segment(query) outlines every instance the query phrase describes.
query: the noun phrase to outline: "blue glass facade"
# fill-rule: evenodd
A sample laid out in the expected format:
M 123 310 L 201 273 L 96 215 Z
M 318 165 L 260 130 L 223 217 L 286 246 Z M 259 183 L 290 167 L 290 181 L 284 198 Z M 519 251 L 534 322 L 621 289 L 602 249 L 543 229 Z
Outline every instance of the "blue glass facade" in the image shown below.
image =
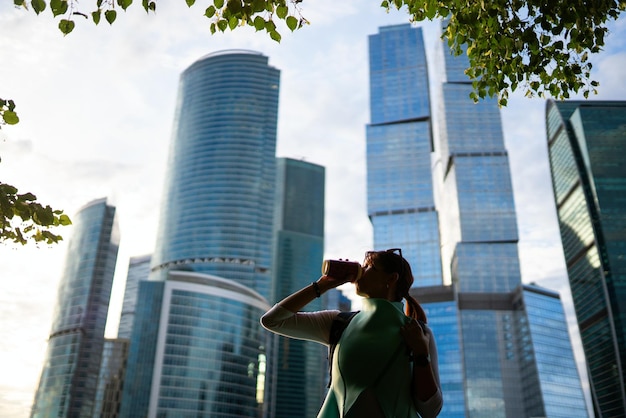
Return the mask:
M 529 346 L 522 345 L 519 354 L 523 371 L 536 367 L 541 390 L 532 385 L 525 385 L 527 398 L 526 402 L 531 406 L 533 401 L 539 404 L 535 391 L 539 392 L 543 399 L 544 407 L 543 416 L 557 418 L 583 417 L 587 416 L 587 408 L 584 401 L 580 379 L 573 355 L 563 307 L 559 298 L 558 294 L 532 285 L 525 285 L 521 293 L 528 317 L 521 316 L 520 332 L 526 331 L 522 327 L 526 325 L 530 339 Z
M 273 269 L 274 273 L 273 301 L 277 301 L 308 285 L 320 275 L 324 245 L 324 213 L 325 171 L 323 167 L 302 161 L 284 158 L 279 158 L 277 162 L 277 194 L 275 210 L 275 225 L 276 231 Z M 326 390 L 326 350 L 324 346 L 313 342 L 292 339 L 265 332 L 272 348 L 268 354 L 268 364 L 270 368 L 267 387 L 272 389 L 269 394 L 267 416 L 279 418 L 306 418 L 316 416 L 323 401 Z M 322 299 L 317 299 L 306 307 L 311 310 L 322 310 Z
M 156 247 L 152 262 L 155 278 L 165 280 L 168 270 L 188 270 L 230 278 L 258 291 L 266 298 L 270 298 L 270 273 L 273 205 L 274 201 L 276 132 L 279 88 L 279 71 L 268 65 L 268 58 L 258 53 L 234 50 L 210 54 L 191 65 L 181 76 L 170 152 Z
M 130 257 L 126 281 L 121 314 L 118 329 L 118 338 L 130 339 L 136 309 L 138 292 L 139 282 L 148 279 L 150 272 L 150 266 L 151 256 L 147 255 L 146 256 Z
M 118 418 L 119 409 L 120 405 L 128 351 L 129 339 L 106 339 L 103 346 L 102 358 L 98 380 L 98 386 L 93 416 L 95 418 Z
M 258 417 L 261 412 L 264 393 L 266 359 L 258 318 L 270 307 L 261 295 L 231 280 L 190 272 L 171 272 L 167 282 L 141 282 L 139 296 L 143 302 L 137 313 L 131 341 L 127 373 L 120 415 L 127 417 L 181 417 L 185 416 L 233 418 L 238 417 Z
M 554 194 L 569 280 L 589 373 L 595 412 L 598 417 L 626 417 L 626 375 L 624 369 L 626 362 L 626 224 L 626 168 L 622 161 L 626 146 L 626 102 L 579 101 L 549 102 L 546 107 L 546 123 L 550 164 Z
M 115 208 L 107 204 L 106 199 L 100 199 L 85 205 L 74 218 L 75 229 L 68 245 L 66 261 L 58 292 L 44 365 L 31 414 L 32 417 L 92 417 L 97 387 L 97 381 L 104 342 L 104 334 L 119 243 L 119 235 L 115 218 Z
M 419 300 L 426 313 L 429 326 L 434 330 L 439 360 L 439 373 L 442 392 L 444 399 L 444 404 L 439 416 L 447 418 L 465 418 L 465 391 L 464 376 L 462 364 L 462 353 L 460 337 L 460 321 L 456 290 L 453 286 L 436 286 L 415 288 L 410 293 Z
M 369 36 L 370 93 L 371 122 L 367 127 L 367 172 L 368 214 L 374 229 L 374 245 L 376 249 L 402 247 L 404 257 L 412 264 L 415 279 L 414 286 L 427 286 L 442 284 L 438 218 L 435 208 L 430 158 L 432 150 L 432 132 L 426 56 L 421 29 L 406 24 L 379 28 L 379 33 Z
M 441 158 L 441 178 L 433 182 L 432 172 L 439 172 L 438 166 L 432 164 L 431 123 L 424 49 L 419 28 L 400 25 L 380 29 L 379 34 L 370 36 L 370 79 L 372 122 L 367 128 L 368 174 L 368 211 L 374 227 L 374 243 L 377 248 L 401 247 L 417 273 L 418 285 L 410 291 L 425 309 L 437 340 L 440 374 L 444 403 L 440 417 L 503 417 L 558 416 L 564 411 L 572 416 L 585 417 L 586 413 L 564 316 L 556 315 L 561 303 L 551 294 L 524 302 L 517 244 L 518 234 L 508 156 L 504 143 L 498 105 L 493 99 L 474 104 L 469 95 L 473 87 L 463 72 L 467 66 L 466 57 L 444 56 L 446 80 L 440 88 L 439 134 L 435 155 Z M 435 207 L 433 183 L 441 187 L 439 206 Z M 552 355 L 551 344 L 560 347 L 560 355 Z M 548 328 L 554 332 L 549 337 L 542 334 Z M 439 210 L 441 214 L 441 230 L 437 221 Z M 544 318 L 542 308 L 550 307 Z M 555 395 L 560 392 L 567 395 L 561 398 Z M 565 378 L 557 373 L 562 368 Z

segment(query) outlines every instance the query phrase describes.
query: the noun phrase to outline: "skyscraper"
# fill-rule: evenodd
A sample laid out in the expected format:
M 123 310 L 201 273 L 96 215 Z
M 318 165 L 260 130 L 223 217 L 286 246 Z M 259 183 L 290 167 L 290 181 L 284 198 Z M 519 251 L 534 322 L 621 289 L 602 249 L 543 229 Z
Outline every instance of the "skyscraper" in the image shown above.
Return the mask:
M 128 354 L 128 362 L 124 384 L 120 416 L 129 418 L 194 416 L 199 418 L 220 417 L 224 418 L 259 417 L 264 398 L 266 360 L 259 318 L 269 307 L 265 299 L 256 292 L 234 281 L 200 273 L 181 271 L 169 271 L 167 281 L 141 281 L 139 285 L 139 301 Z
M 431 130 L 405 131 L 405 144 L 395 148 L 399 135 L 395 133 L 381 140 L 377 147 L 370 147 L 370 126 L 368 130 L 368 201 L 376 204 L 370 214 L 374 228 L 374 243 L 377 248 L 405 246 L 402 235 L 384 234 L 380 231 L 406 231 L 421 225 L 417 218 L 406 222 L 407 213 L 392 206 L 399 196 L 419 195 L 426 204 L 408 212 L 434 215 L 428 224 L 431 247 L 438 257 L 414 258 L 408 260 L 417 271 L 416 286 L 410 291 L 424 307 L 437 340 L 441 382 L 444 401 L 441 417 L 519 417 L 523 416 L 584 417 L 586 412 L 564 316 L 542 317 L 541 306 L 560 307 L 560 300 L 549 292 L 522 286 L 517 251 L 517 229 L 510 173 L 497 103 L 489 100 L 474 104 L 469 97 L 472 87 L 462 71 L 467 66 L 463 58 L 446 55 L 444 64 L 446 79 L 441 88 L 438 140 L 434 149 L 441 161 L 443 179 L 431 175 L 431 146 L 416 155 L 406 151 L 412 143 L 431 144 Z M 430 123 L 431 115 L 406 114 L 407 109 L 416 108 L 409 103 L 426 103 L 428 99 L 413 96 L 429 96 L 426 86 L 411 89 L 404 80 L 424 79 L 425 68 L 408 65 L 416 54 L 426 64 L 420 29 L 405 25 L 380 28 L 379 34 L 370 38 L 372 121 L 376 121 L 382 103 L 390 107 L 382 113 L 402 115 L 386 127 L 387 132 L 399 131 L 405 124 Z M 443 260 L 443 272 L 434 280 L 420 280 L 420 270 L 432 271 L 434 264 L 430 260 Z M 384 64 L 390 86 L 377 81 L 378 62 Z M 420 172 L 405 177 L 405 164 L 398 163 L 399 155 L 410 154 L 405 163 L 410 171 L 424 166 Z M 433 195 L 433 179 L 442 190 L 439 205 L 435 209 Z M 377 232 L 376 215 L 384 212 L 387 203 L 385 227 Z M 545 349 L 555 344 L 567 348 L 557 354 Z M 566 381 L 551 385 L 562 373 L 569 377 Z M 542 336 L 544 328 L 552 329 L 552 339 Z M 444 286 L 442 276 L 451 279 L 452 285 Z M 374 162 L 387 167 L 385 176 Z M 438 210 L 441 214 L 441 228 L 436 224 Z M 567 397 L 559 398 L 555 393 L 567 393 Z M 550 321 L 543 329 L 541 320 Z
M 181 416 L 192 413 L 194 417 L 258 417 L 262 412 L 265 398 L 266 336 L 259 323 L 260 315 L 267 310 L 271 290 L 276 159 L 275 153 L 279 79 L 279 71 L 268 65 L 268 57 L 251 51 L 234 50 L 212 53 L 193 63 L 181 76 L 156 247 L 152 260 L 150 281 L 140 281 L 130 344 L 128 364 L 120 416 L 131 417 L 158 416 Z
M 456 289 L 466 416 L 516 417 L 521 416 L 586 417 L 587 413 L 582 394 L 582 386 L 573 357 L 573 352 L 560 300 L 548 291 L 522 285 L 517 245 L 518 233 L 508 155 L 504 142 L 499 110 L 495 99 L 486 99 L 474 104 L 469 95 L 473 86 L 463 71 L 468 65 L 467 57 L 444 52 L 445 79 L 441 86 L 439 135 L 436 148 L 443 167 L 441 212 L 442 216 L 442 258 Z M 554 349 L 555 345 L 562 348 L 558 353 Z M 549 328 L 550 336 L 543 335 Z
M 324 241 L 324 211 L 325 171 L 323 167 L 303 161 L 281 158 L 277 162 L 277 193 L 275 210 L 274 273 L 274 286 L 272 300 L 278 301 L 309 284 L 315 278 L 319 277 L 323 259 Z M 268 363 L 271 367 L 267 377 L 273 381 L 274 392 L 271 396 L 269 416 L 279 418 L 306 418 L 316 416 L 323 401 L 326 390 L 326 349 L 317 343 L 281 337 L 274 334 L 267 333 L 274 346 Z M 306 307 L 311 310 L 319 310 L 323 308 L 321 299 L 317 299 Z
M 442 283 L 438 216 L 435 207 L 431 169 L 432 133 L 427 64 L 422 32 L 407 24 L 379 28 L 379 34 L 369 36 L 370 88 L 370 100 L 371 122 L 367 127 L 367 186 L 368 214 L 373 226 L 375 248 L 402 247 L 404 256 L 412 266 L 420 266 L 414 272 L 416 286 L 438 285 Z
M 273 206 L 274 201 L 276 132 L 279 90 L 279 70 L 269 66 L 267 56 L 250 51 L 233 50 L 212 53 L 193 63 L 181 76 L 165 185 L 156 246 L 152 262 L 154 278 L 165 279 L 168 270 L 187 270 L 210 274 L 235 280 L 269 298 L 271 276 L 270 272 Z
M 119 411 L 126 367 L 129 340 L 125 338 L 120 339 L 105 339 L 103 348 L 101 364 L 98 379 L 98 385 L 95 400 L 93 418 L 119 418 Z
M 127 275 L 118 331 L 117 337 L 121 339 L 130 339 L 131 335 L 138 295 L 139 282 L 148 279 L 150 271 L 150 266 L 151 256 L 149 255 L 130 257 Z
M 626 101 L 568 101 L 558 102 L 550 100 L 546 106 L 546 125 L 552 182 L 569 281 L 587 363 L 595 412 L 598 417 L 626 417 L 626 167 L 623 162 L 623 156 L 626 151 Z
M 60 284 L 43 368 L 31 413 L 32 417 L 91 417 L 93 412 L 99 371 L 104 341 L 104 334 L 119 243 L 119 237 L 115 214 L 115 208 L 107 203 L 106 199 L 100 199 L 89 203 L 80 209 L 74 218 L 75 229 L 68 245 L 65 266 Z

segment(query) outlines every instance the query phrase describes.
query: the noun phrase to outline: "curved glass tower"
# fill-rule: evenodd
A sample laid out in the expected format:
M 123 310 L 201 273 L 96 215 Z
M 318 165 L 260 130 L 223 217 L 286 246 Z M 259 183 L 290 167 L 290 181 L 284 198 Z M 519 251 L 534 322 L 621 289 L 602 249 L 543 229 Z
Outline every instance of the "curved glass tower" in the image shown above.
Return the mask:
M 56 306 L 53 318 L 44 365 L 30 417 L 91 417 L 95 399 L 97 383 L 104 341 L 104 334 L 119 243 L 119 237 L 115 216 L 115 208 L 107 204 L 106 199 L 100 199 L 85 205 L 74 218 L 75 229 L 67 249 L 67 257 L 63 275 L 59 287 Z
M 262 339 L 259 318 L 269 307 L 264 298 L 256 292 L 231 280 L 209 275 L 189 272 L 171 272 L 166 281 L 140 281 L 139 286 L 139 301 L 135 323 L 141 325 L 133 328 L 129 352 L 126 379 L 124 383 L 120 416 L 131 418 L 156 417 L 238 418 L 242 417 L 257 418 L 264 398 L 266 360 L 264 347 L 259 344 Z
M 626 417 L 626 257 L 626 167 L 623 162 L 623 156 L 626 151 L 626 101 L 570 101 L 558 102 L 550 100 L 546 106 L 546 125 L 551 173 L 561 237 L 573 300 L 586 358 L 596 417 Z
M 275 176 L 275 151 L 280 71 L 268 65 L 268 57 L 251 51 L 232 50 L 209 54 L 192 64 L 181 76 L 165 187 L 156 248 L 152 262 L 153 278 L 165 280 L 167 270 L 185 270 L 211 274 L 235 280 L 269 298 L 273 207 Z

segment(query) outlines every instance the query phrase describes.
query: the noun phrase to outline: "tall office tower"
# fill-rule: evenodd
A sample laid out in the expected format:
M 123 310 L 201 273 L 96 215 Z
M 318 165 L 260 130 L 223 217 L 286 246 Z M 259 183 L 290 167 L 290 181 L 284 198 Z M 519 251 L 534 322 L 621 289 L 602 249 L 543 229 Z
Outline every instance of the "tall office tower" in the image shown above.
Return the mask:
M 234 50 L 212 53 L 193 63 L 181 76 L 162 207 L 155 251 L 152 262 L 154 277 L 162 280 L 166 279 L 168 270 L 188 270 L 231 279 L 255 290 L 269 300 L 271 275 L 270 271 L 273 207 L 274 199 L 276 134 L 280 71 L 268 65 L 268 57 L 249 51 Z
M 150 272 L 151 255 L 143 255 L 145 256 L 130 257 L 120 318 L 117 336 L 120 339 L 130 339 L 131 335 L 137 302 L 139 282 L 148 279 Z
M 588 417 L 587 408 L 585 404 L 580 377 L 574 359 L 563 307 L 558 293 L 534 284 L 523 284 L 513 294 L 513 301 L 516 315 L 508 322 L 517 334 L 517 339 L 520 343 L 517 352 L 513 352 L 511 356 L 519 356 L 524 390 L 524 403 L 529 416 L 562 417 Z
M 125 338 L 120 339 L 105 339 L 103 348 L 102 359 L 98 379 L 98 384 L 94 406 L 93 418 L 118 418 L 127 359 L 129 340 Z
M 414 270 L 415 286 L 441 285 L 442 281 L 438 217 L 435 207 L 431 169 L 432 135 L 428 74 L 422 31 L 406 24 L 379 28 L 379 33 L 369 36 L 370 95 L 371 122 L 367 127 L 367 186 L 368 214 L 373 226 L 375 248 L 382 249 L 401 246 L 405 257 L 412 266 L 420 266 Z
M 162 416 L 185 416 L 193 413 L 194 417 L 258 417 L 264 406 L 266 351 L 266 336 L 258 320 L 268 307 L 267 301 L 270 296 L 276 160 L 275 153 L 279 79 L 279 71 L 269 65 L 267 56 L 249 51 L 233 50 L 210 54 L 193 63 L 181 76 L 156 248 L 152 258 L 151 281 L 141 281 L 131 336 L 128 365 L 120 415 L 127 417 Z
M 119 235 L 115 215 L 115 208 L 107 203 L 106 199 L 98 199 L 82 207 L 74 218 L 75 229 L 68 245 L 65 266 L 59 289 L 43 368 L 30 417 L 92 417 L 99 371 L 104 341 L 104 334 L 119 243 Z
M 325 171 L 323 167 L 302 161 L 284 158 L 279 158 L 277 162 L 277 188 L 275 214 L 275 232 L 273 270 L 275 275 L 272 301 L 276 302 L 309 284 L 320 276 L 324 246 L 324 209 Z M 271 372 L 267 374 L 273 383 L 268 384 L 274 389 L 270 395 L 268 416 L 278 418 L 306 418 L 316 416 L 326 393 L 327 375 L 325 366 L 327 351 L 322 345 L 308 341 L 291 339 L 268 333 L 272 348 L 268 362 Z M 322 297 L 307 305 L 308 310 L 322 310 Z
M 541 292 L 534 293 L 522 285 L 517 246 L 518 235 L 508 155 L 504 143 L 499 110 L 495 100 L 485 100 L 475 103 L 468 97 L 473 85 L 463 72 L 468 65 L 466 55 L 454 56 L 448 52 L 444 54 L 445 81 L 441 85 L 439 136 L 437 146 L 443 166 L 441 214 L 442 220 L 442 258 L 454 286 L 458 320 L 441 330 L 446 335 L 458 326 L 463 387 L 463 393 L 456 391 L 452 400 L 455 411 L 463 400 L 467 417 L 491 416 L 495 417 L 544 416 L 556 417 L 587 416 L 582 396 L 582 386 L 576 369 L 564 315 L 557 317 L 535 300 L 543 298 L 546 306 L 558 303 Z M 550 322 L 542 329 L 551 329 L 551 337 L 542 336 L 541 321 Z M 555 345 L 563 347 L 558 353 L 550 348 Z M 458 383 L 459 375 L 453 375 L 453 382 Z
M 139 298 L 129 351 L 120 412 L 119 416 L 128 418 L 161 417 L 233 418 L 261 416 L 264 397 L 266 360 L 261 342 L 264 338 L 259 322 L 260 317 L 270 306 L 259 293 L 232 280 L 195 272 L 170 271 L 166 281 L 140 281 L 139 286 Z
M 551 175 L 567 270 L 590 379 L 592 396 L 596 417 L 626 417 L 626 166 L 623 162 L 623 156 L 626 151 L 626 101 L 548 101 L 546 108 L 546 123 Z
M 444 286 L 441 277 L 436 280 L 420 280 L 410 291 L 424 307 L 437 340 L 440 374 L 444 405 L 440 415 L 449 418 L 545 416 L 557 417 L 586 416 L 581 384 L 578 378 L 564 316 L 552 315 L 547 325 L 542 324 L 541 310 L 533 306 L 544 304 L 553 308 L 561 302 L 548 292 L 524 287 L 521 282 L 517 249 L 517 230 L 507 154 L 504 146 L 497 104 L 493 100 L 475 104 L 468 98 L 472 87 L 462 71 L 466 66 L 462 58 L 446 57 L 446 81 L 442 86 L 442 99 L 440 105 L 442 131 L 436 148 L 443 162 L 443 177 L 435 183 L 443 189 L 440 201 L 442 246 L 438 245 L 437 211 L 426 206 L 413 211 L 387 210 L 384 229 L 376 227 L 378 205 L 414 193 L 433 206 L 433 178 L 431 171 L 430 128 L 406 133 L 406 141 L 401 147 L 397 145 L 398 132 L 405 124 L 430 123 L 430 113 L 422 118 L 406 114 L 412 103 L 427 100 L 415 95 L 428 96 L 427 83 L 420 89 L 411 89 L 404 81 L 424 78 L 408 63 L 416 53 L 424 56 L 420 30 L 409 25 L 381 28 L 379 34 L 370 38 L 372 121 L 375 113 L 398 114 L 396 123 L 381 126 L 394 134 L 375 142 L 371 141 L 374 122 L 368 129 L 368 200 L 375 231 L 374 242 L 377 248 L 405 246 L 404 240 L 380 231 L 408 231 L 417 226 L 419 231 L 435 229 L 424 244 L 434 246 L 436 257 L 408 258 L 419 279 L 422 268 L 431 271 L 438 265 L 427 260 L 443 258 L 443 276 L 451 279 L 452 285 Z M 406 166 L 393 160 L 387 160 L 386 174 L 377 164 L 388 155 L 404 157 L 411 141 L 429 145 L 407 159 Z M 424 228 L 421 219 L 405 220 L 406 212 L 433 215 L 429 228 Z M 381 81 L 378 66 L 388 67 L 389 75 L 386 81 Z M 549 350 L 549 343 L 568 348 L 558 353 Z M 550 339 L 541 334 L 548 328 L 554 331 Z M 403 174 L 419 168 L 410 177 Z M 405 39 L 413 39 L 413 45 L 401 48 L 409 44 Z M 569 378 L 559 381 L 562 372 Z M 393 66 L 399 67 L 396 72 L 390 71 Z M 562 399 L 555 393 L 566 393 Z M 530 314 L 526 309 L 537 309 Z

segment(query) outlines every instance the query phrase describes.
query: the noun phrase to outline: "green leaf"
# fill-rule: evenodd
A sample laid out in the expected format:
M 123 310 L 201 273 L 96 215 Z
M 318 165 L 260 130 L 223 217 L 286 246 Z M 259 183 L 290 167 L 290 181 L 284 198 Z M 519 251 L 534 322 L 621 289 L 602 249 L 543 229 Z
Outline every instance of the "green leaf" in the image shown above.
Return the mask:
M 92 13 L 92 18 L 94 22 L 96 25 L 100 22 L 101 16 L 101 10 L 99 9 L 93 12 Z
M 257 32 L 258 31 L 263 30 L 265 26 L 265 20 L 260 16 L 256 16 L 254 19 L 254 26 Z
M 105 11 L 105 18 L 109 24 L 111 24 L 115 21 L 117 14 L 115 10 L 109 10 Z
M 209 18 L 213 17 L 214 16 L 216 12 L 216 8 L 212 5 L 205 10 L 205 16 Z
M 231 16 L 228 21 L 228 25 L 231 30 L 235 29 L 239 23 L 239 19 L 235 16 Z
M 285 5 L 279 5 L 276 9 L 276 13 L 279 18 L 283 19 L 287 16 L 288 12 L 288 7 Z
M 70 218 L 65 214 L 61 214 L 59 217 L 59 224 L 63 226 L 67 226 L 72 224 L 72 222 Z
M 124 10 L 125 10 L 131 5 L 133 0 L 117 0 L 117 4 Z
M 252 5 L 253 11 L 258 13 L 266 9 L 266 7 L 265 0 L 253 0 Z
M 57 16 L 66 13 L 66 12 L 68 8 L 68 4 L 66 0 L 50 0 L 50 7 L 54 16 L 56 17 Z
M 66 19 L 62 19 L 59 23 L 58 27 L 64 35 L 70 34 L 69 33 L 73 30 L 75 26 L 75 22 L 71 20 Z
M 241 1 L 239 0 L 228 0 L 227 5 L 227 9 L 233 14 L 238 14 L 241 12 L 242 8 Z
M 273 30 L 269 32 L 270 38 L 279 43 L 280 43 L 281 39 L 281 36 L 277 31 Z
M 214 4 L 217 9 L 221 9 L 222 8 L 224 4 L 224 0 L 214 0 Z
M 12 111 L 7 111 L 2 112 L 2 115 L 4 122 L 10 125 L 14 125 L 18 123 L 19 119 L 16 113 Z
M 43 0 L 31 0 L 31 5 L 36 14 L 38 14 L 42 12 L 46 7 L 46 2 Z
M 298 26 L 298 19 L 297 19 L 293 16 L 288 16 L 286 19 L 286 23 L 288 27 L 291 31 L 294 31 Z
M 220 19 L 217 23 L 217 25 L 218 29 L 222 32 L 224 32 L 228 26 L 228 21 L 227 21 L 224 19 Z
M 185 0 L 188 7 L 190 7 L 194 5 L 195 4 L 195 0 Z

